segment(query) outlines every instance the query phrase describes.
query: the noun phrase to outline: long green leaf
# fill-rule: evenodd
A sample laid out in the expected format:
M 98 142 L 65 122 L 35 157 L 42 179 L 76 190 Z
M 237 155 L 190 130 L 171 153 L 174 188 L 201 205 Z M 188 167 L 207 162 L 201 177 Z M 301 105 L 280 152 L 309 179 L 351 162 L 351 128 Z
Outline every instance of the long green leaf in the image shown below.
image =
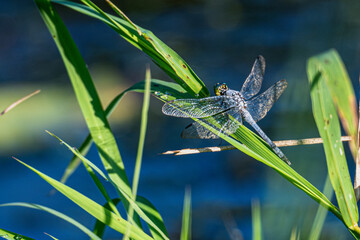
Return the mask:
M 323 69 L 323 62 L 318 60 L 316 56 L 309 59 L 307 69 L 308 77 L 311 87 L 311 94 L 313 114 L 315 119 L 318 130 L 324 142 L 323 144 L 325 152 L 330 179 L 335 192 L 338 204 L 344 220 L 344 222 L 349 229 L 359 230 L 357 223 L 359 218 L 355 195 L 351 181 L 343 147 L 341 140 L 341 132 L 340 125 L 337 113 L 331 97 L 327 83 L 331 84 L 330 80 L 326 83 L 325 78 L 331 74 L 331 72 L 323 73 L 332 69 Z M 331 55 L 327 55 L 328 61 L 332 61 Z
M 147 124 L 148 115 L 148 111 L 150 103 L 150 97 L 151 75 L 150 70 L 148 67 L 146 71 L 145 84 L 145 89 L 143 101 L 141 120 L 140 133 L 137 154 L 135 164 L 133 179 L 132 186 L 132 198 L 135 202 L 137 193 L 141 167 L 142 161 L 143 151 L 145 139 Z M 132 219 L 133 215 L 133 208 L 130 208 L 129 211 L 128 215 L 128 219 Z M 128 240 L 130 228 L 129 228 L 123 238 L 124 240 Z
M 93 233 L 93 232 L 77 221 L 70 217 L 62 213 L 50 208 L 41 205 L 29 203 L 19 202 L 14 202 L 12 203 L 0 204 L 0 207 L 15 206 L 25 207 L 39 210 L 47 212 L 70 223 L 82 231 L 90 237 L 95 240 L 100 240 L 100 238 Z
M 203 82 L 198 77 L 186 62 L 175 52 L 154 35 L 151 31 L 142 28 L 129 23 L 129 22 L 109 14 L 104 13 L 104 12 L 89 0 L 83 0 L 89 7 L 69 1 L 59 0 L 53 0 L 53 2 L 60 4 L 87 15 L 98 19 L 104 22 L 117 32 L 127 41 L 147 54 L 153 59 L 155 63 L 180 85 L 194 96 L 207 97 L 209 93 Z M 141 34 L 137 31 L 140 30 Z
M 155 224 L 161 231 L 167 235 L 168 235 L 166 228 L 164 224 L 163 220 L 154 205 L 145 198 L 137 195 L 137 199 L 136 203 L 142 210 Z M 100 238 L 102 237 L 105 230 L 106 225 L 101 222 L 98 219 L 97 221 L 94 228 L 94 233 L 96 233 Z M 148 225 L 152 235 L 155 240 L 160 240 L 164 239 L 155 229 L 150 226 L 152 225 Z M 120 203 L 120 199 L 113 199 L 114 204 L 118 204 L 119 201 Z M 109 207 L 108 203 L 103 206 L 108 209 L 109 209 Z
M 50 2 L 50 0 L 35 0 L 42 16 L 57 46 L 66 68 L 75 92 L 77 99 L 90 132 L 98 150 L 101 159 L 105 168 L 109 174 L 110 179 L 127 194 L 131 196 L 131 189 L 117 145 L 102 107 L 100 100 L 85 63 L 80 53 L 63 22 Z M 124 197 L 123 202 L 126 209 L 128 209 L 128 205 Z M 136 218 L 136 222 L 140 227 L 140 221 Z M 121 198 L 121 193 L 119 192 Z
M 97 220 L 94 226 L 94 228 L 93 233 L 97 235 L 98 237 L 102 239 L 105 231 L 105 229 L 107 225 L 102 222 L 98 220 Z M 116 206 L 121 200 L 118 198 L 114 199 L 113 198 L 111 202 Z M 107 202 L 103 207 L 109 210 L 111 210 L 111 208 L 109 204 L 109 202 Z
M 338 113 L 342 124 L 347 134 L 348 135 L 353 137 L 353 139 L 357 139 L 358 114 L 356 100 L 352 83 L 349 77 L 343 62 L 336 50 L 332 49 L 328 51 L 323 53 L 316 56 L 316 63 L 321 70 L 322 79 L 325 81 Z M 350 142 L 350 146 L 354 157 L 356 156 L 356 140 Z
M 16 160 L 33 171 L 37 174 L 56 189 L 75 203 L 80 207 L 97 219 L 120 233 L 124 234 L 127 228 L 127 221 L 90 199 L 73 189 L 52 178 L 28 165 L 21 161 L 17 159 Z M 130 237 L 135 239 L 144 240 L 149 239 L 149 240 L 153 239 L 145 233 L 138 226 L 132 225 L 129 227 L 131 228 Z
M 55 135 L 49 132 L 47 132 L 51 135 L 55 137 L 81 159 L 87 170 L 97 186 L 108 202 L 111 209 L 114 213 L 115 212 L 119 217 L 120 215 L 105 189 L 105 188 L 92 170 L 93 169 L 101 176 L 107 179 L 104 173 L 91 162 L 80 154 L 79 152 L 74 150 L 71 146 Z M 132 196 L 130 196 L 126 193 L 109 178 L 109 181 L 124 197 L 130 204 L 130 207 L 135 210 L 138 215 L 150 226 L 155 230 L 159 232 L 159 233 L 164 239 L 168 238 L 165 232 L 162 231 L 142 210 L 132 198 Z M 130 222 L 132 218 L 129 217 Z M 130 213 L 132 211 L 129 211 L 129 215 Z M 131 223 L 128 224 L 131 225 Z
M 252 203 L 252 230 L 253 235 L 252 239 L 255 240 L 261 240 L 262 238 L 262 231 L 261 218 L 260 205 L 258 200 L 253 200 Z
M 318 240 L 320 236 L 327 214 L 328 210 L 324 208 L 321 206 L 319 206 L 313 223 L 310 232 L 309 236 L 309 240 Z M 327 176 L 324 187 L 323 192 L 330 200 L 332 197 L 334 192 L 332 188 L 331 183 L 329 176 Z
M 146 214 L 152 222 L 154 222 L 157 228 L 161 230 L 160 232 L 164 233 L 167 237 L 169 235 L 168 234 L 163 220 L 157 209 L 155 207 L 150 201 L 145 198 L 141 196 L 137 196 L 136 202 L 138 206 L 142 209 L 142 211 L 146 213 Z M 164 238 L 159 232 L 159 231 L 154 228 L 150 225 L 148 225 L 151 233 L 154 239 L 159 240 L 165 239 Z
M 186 189 L 184 200 L 183 209 L 182 224 L 180 240 L 191 240 L 191 194 L 190 189 Z
M 159 97 L 168 101 L 179 98 L 189 98 L 190 96 L 181 86 L 175 83 L 163 81 L 162 80 L 152 79 L 151 82 L 151 87 L 150 92 L 155 95 Z M 129 88 L 117 95 L 110 103 L 106 109 L 105 112 L 107 118 L 110 116 L 123 97 L 127 92 L 136 92 L 143 93 L 144 91 L 145 82 L 142 81 L 135 84 Z M 65 183 L 67 180 L 73 173 L 79 165 L 82 160 L 75 155 L 74 155 L 66 169 L 61 179 L 61 183 Z M 79 151 L 81 155 L 86 155 L 89 150 L 92 143 L 91 135 L 88 135 L 80 147 Z

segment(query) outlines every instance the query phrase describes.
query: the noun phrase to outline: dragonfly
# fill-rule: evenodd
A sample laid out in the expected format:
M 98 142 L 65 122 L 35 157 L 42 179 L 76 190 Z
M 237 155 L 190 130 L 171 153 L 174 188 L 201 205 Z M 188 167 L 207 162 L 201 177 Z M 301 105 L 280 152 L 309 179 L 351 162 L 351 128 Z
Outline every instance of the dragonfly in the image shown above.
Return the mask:
M 256 123 L 264 118 L 267 113 L 278 99 L 287 87 L 287 83 L 285 79 L 278 81 L 264 92 L 257 96 L 260 91 L 265 71 L 265 60 L 263 56 L 259 55 L 254 62 L 252 69 L 245 81 L 240 91 L 229 89 L 225 83 L 219 83 L 214 86 L 214 91 L 216 96 L 207 97 L 198 99 L 175 99 L 164 104 L 161 111 L 166 115 L 185 118 L 196 118 L 204 122 L 214 128 L 220 133 L 230 135 L 236 132 L 243 120 L 252 126 L 266 143 L 267 143 L 280 158 L 289 165 L 291 164 L 284 154 L 271 140 Z M 220 134 L 216 134 L 205 127 L 199 122 L 194 122 L 183 130 L 181 136 L 185 138 L 218 139 Z

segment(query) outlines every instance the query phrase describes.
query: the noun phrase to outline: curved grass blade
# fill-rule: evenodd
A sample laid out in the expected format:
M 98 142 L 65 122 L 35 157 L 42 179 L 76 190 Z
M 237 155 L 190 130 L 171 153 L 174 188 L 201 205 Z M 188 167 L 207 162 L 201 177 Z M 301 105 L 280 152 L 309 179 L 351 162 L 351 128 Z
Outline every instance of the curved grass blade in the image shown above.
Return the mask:
M 121 216 L 115 205 L 112 201 L 104 186 L 94 172 L 93 169 L 102 177 L 107 181 L 108 181 L 108 179 L 102 171 L 94 164 L 79 153 L 79 151 L 73 148 L 64 141 L 55 135 L 51 133 L 47 130 L 46 132 L 60 141 L 60 143 L 65 145 L 69 150 L 73 152 L 73 154 L 79 158 L 83 163 L 86 169 L 93 180 L 95 184 L 98 188 L 108 203 L 111 209 L 116 215 Z
M 9 239 L 13 239 L 30 240 L 34 240 L 34 239 L 23 235 L 12 232 L 4 229 L 0 228 L 0 238 Z
M 51 235 L 45 232 L 43 233 L 55 240 L 59 240 L 58 239 Z
M 72 2 L 61 0 L 53 0 L 53 2 L 57 3 L 89 16 L 99 19 L 108 25 L 122 36 L 124 39 L 150 56 L 159 67 L 163 69 L 166 73 L 185 89 L 194 96 L 205 97 L 209 95 L 209 92 L 203 83 L 186 62 L 175 52 L 154 35 L 151 31 L 142 28 L 133 24 L 131 24 L 127 21 L 109 14 L 104 13 L 104 12 L 89 0 L 81 0 L 90 7 Z M 140 30 L 141 34 L 137 31 Z
M 94 226 L 93 233 L 97 235 L 100 239 L 102 239 L 105 231 L 106 225 L 102 222 L 98 220 L 97 220 Z M 117 199 L 112 199 L 113 204 L 116 205 L 121 201 L 119 198 L 115 198 Z M 109 204 L 109 202 L 107 202 L 103 207 L 109 210 L 111 210 L 111 208 Z
M 309 240 L 318 240 L 320 236 L 327 214 L 328 210 L 324 208 L 321 206 L 319 206 L 309 235 Z M 323 192 L 331 201 L 334 192 L 332 188 L 331 182 L 329 176 L 327 176 L 325 183 L 324 190 L 323 188 Z
M 163 220 L 161 216 L 158 211 L 152 203 L 145 198 L 141 196 L 137 196 L 136 203 L 149 218 L 161 231 L 163 233 L 167 236 L 168 236 L 168 234 Z M 165 239 L 159 234 L 159 232 L 150 225 L 148 225 L 151 233 L 154 239 L 159 240 Z
M 137 154 L 135 164 L 133 179 L 132 184 L 132 198 L 135 202 L 137 193 L 139 180 L 140 176 L 140 172 L 142 161 L 143 151 L 145 139 L 147 124 L 149 104 L 150 102 L 150 97 L 151 75 L 149 67 L 147 67 L 145 81 L 145 89 L 143 100 L 142 112 L 141 119 L 140 133 Z M 130 207 L 128 214 L 128 219 L 132 219 L 133 215 L 133 208 Z M 130 228 L 129 228 L 123 238 L 124 240 L 128 240 Z
M 328 89 L 332 98 L 334 104 L 338 113 L 342 124 L 346 133 L 354 139 L 357 139 L 358 119 L 358 114 L 356 100 L 352 83 L 347 72 L 343 62 L 337 51 L 333 49 L 323 53 L 316 56 L 316 65 L 318 66 L 318 70 L 321 71 L 321 77 L 326 83 Z M 351 141 L 350 145 L 354 160 L 357 152 L 356 145 L 356 141 Z M 314 86 L 312 84 L 311 88 Z
M 72 84 L 79 104 L 87 125 L 98 151 L 103 164 L 106 170 L 109 174 L 109 178 L 128 195 L 131 195 L 131 189 L 117 145 L 99 98 L 97 92 L 86 65 L 69 32 L 55 9 L 51 4 L 49 0 L 35 0 L 38 8 L 57 46 L 66 68 Z M 120 192 L 119 193 L 126 210 L 128 210 L 128 203 Z M 138 218 L 134 218 L 135 222 L 140 226 L 142 226 Z
M 55 216 L 64 220 L 73 225 L 82 231 L 90 237 L 95 240 L 100 240 L 102 239 L 97 236 L 93 233 L 93 232 L 77 221 L 70 217 L 62 213 L 50 208 L 41 205 L 29 203 L 21 202 L 14 202 L 12 203 L 0 204 L 0 207 L 16 206 L 21 207 L 25 207 L 39 210 L 47 212 Z
M 181 231 L 180 240 L 191 240 L 191 193 L 190 189 L 186 189 L 184 200 L 183 211 L 182 222 L 182 226 Z
M 254 133 L 248 129 L 243 125 L 239 125 L 239 127 L 235 133 L 230 136 L 226 135 L 214 128 L 210 125 L 203 121 L 189 116 L 191 118 L 238 149 L 246 154 L 267 165 L 272 168 L 276 171 L 291 183 L 303 191 L 316 201 L 327 209 L 334 213 L 339 219 L 343 221 L 342 215 L 336 207 L 316 188 L 304 178 L 288 165 L 277 156 L 265 142 L 264 140 Z M 209 119 L 209 123 L 216 126 L 216 122 L 211 122 L 211 119 Z
M 73 189 L 46 175 L 21 161 L 15 158 L 19 162 L 37 174 L 56 189 L 86 211 L 87 212 L 94 217 L 120 233 L 124 234 L 127 228 L 127 221 L 90 199 Z M 149 240 L 154 239 L 150 237 L 150 236 L 143 232 L 144 231 L 135 225 L 131 225 L 130 237 L 134 239 L 143 240 Z
M 163 220 L 154 205 L 145 198 L 137 195 L 137 199 L 136 203 L 142 210 L 155 224 L 161 231 L 167 235 L 168 235 L 166 228 L 164 224 Z M 94 229 L 94 233 L 101 238 L 102 238 L 103 235 L 106 227 L 107 226 L 98 220 L 97 219 Z M 164 239 L 155 229 L 150 226 L 152 225 L 148 225 L 151 233 L 154 239 L 156 240 L 160 240 Z M 117 199 L 112 199 L 112 202 L 116 205 L 121 201 L 118 197 Z M 108 209 L 109 209 L 109 207 L 108 203 L 103 206 Z
M 108 180 L 103 172 L 98 168 L 91 162 L 81 155 L 78 151 L 74 150 L 71 146 L 55 135 L 47 131 L 48 133 L 56 138 L 73 152 L 78 157 L 82 160 L 86 168 L 96 185 L 99 189 L 105 198 L 108 202 L 110 207 L 113 212 L 120 216 L 120 214 L 106 191 L 105 188 L 92 170 L 93 169 L 101 176 Z M 167 235 L 158 227 L 152 221 L 142 210 L 132 198 L 133 197 L 129 196 L 118 186 L 110 178 L 109 182 L 113 184 L 113 185 L 125 198 L 130 204 L 130 209 L 134 209 L 139 216 L 150 226 L 154 229 L 159 232 L 159 233 L 163 238 L 161 239 L 167 239 Z M 129 231 L 131 231 L 131 223 L 129 222 Z M 129 219 L 128 221 L 131 221 L 132 217 L 128 217 Z M 129 209 L 129 215 L 131 212 Z M 128 233 L 124 234 L 127 235 Z
M 167 100 L 171 100 L 179 98 L 188 98 L 192 96 L 187 93 L 181 86 L 175 83 L 155 79 L 151 79 L 151 85 L 150 92 L 155 95 L 163 99 Z M 123 97 L 127 92 L 135 92 L 144 93 L 144 81 L 135 84 L 129 88 L 117 95 L 110 103 L 106 109 L 105 112 L 107 118 L 110 116 Z M 73 173 L 79 165 L 81 161 L 76 155 L 74 155 L 66 169 L 61 179 L 61 183 L 65 183 L 67 180 Z M 88 135 L 87 137 L 80 147 L 79 151 L 81 155 L 86 155 L 90 148 L 92 143 L 91 135 Z
M 331 71 L 331 69 L 324 69 L 322 61 L 319 61 L 316 56 L 309 59 L 307 69 L 308 77 L 311 87 L 311 94 L 313 114 L 319 132 L 324 141 L 323 145 L 324 147 L 329 174 L 332 185 L 334 189 L 338 204 L 344 220 L 345 225 L 350 229 L 354 230 L 360 233 L 360 230 L 357 224 L 359 218 L 356 200 L 345 156 L 343 145 L 340 139 L 341 137 L 341 131 L 338 117 L 329 89 L 328 85 L 333 83 L 324 79 L 331 74 L 331 72 L 323 73 L 326 71 Z M 328 59 L 333 56 L 329 54 L 326 59 Z

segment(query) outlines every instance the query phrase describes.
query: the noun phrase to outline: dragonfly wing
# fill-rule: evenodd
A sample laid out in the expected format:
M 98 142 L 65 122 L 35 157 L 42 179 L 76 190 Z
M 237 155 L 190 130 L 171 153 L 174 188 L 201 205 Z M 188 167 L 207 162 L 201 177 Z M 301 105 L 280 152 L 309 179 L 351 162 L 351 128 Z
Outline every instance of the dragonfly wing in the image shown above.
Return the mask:
M 245 99 L 249 99 L 255 95 L 260 91 L 265 71 L 265 60 L 260 54 L 255 61 L 251 71 L 249 75 L 245 81 L 240 92 Z
M 278 99 L 287 87 L 287 83 L 286 80 L 280 80 L 269 88 L 263 93 L 247 102 L 247 107 L 246 109 L 250 114 L 255 121 L 256 122 L 264 118 L 267 113 Z
M 178 117 L 188 118 L 192 117 L 197 118 L 202 118 L 207 117 L 224 112 L 235 106 L 236 106 L 236 101 L 229 96 L 215 96 L 211 97 L 197 99 L 178 99 L 165 103 L 162 108 L 162 112 L 167 115 Z
M 225 113 L 221 113 L 210 117 L 204 118 L 199 120 L 209 125 L 217 130 L 222 133 L 229 135 L 235 132 L 239 126 L 242 122 L 242 119 L 237 111 L 231 109 Z M 180 137 L 187 138 L 213 139 L 219 138 L 219 136 L 200 124 L 200 122 L 194 122 L 187 126 L 183 131 Z M 232 118 L 228 115 L 231 114 Z M 231 118 L 237 119 L 235 120 Z

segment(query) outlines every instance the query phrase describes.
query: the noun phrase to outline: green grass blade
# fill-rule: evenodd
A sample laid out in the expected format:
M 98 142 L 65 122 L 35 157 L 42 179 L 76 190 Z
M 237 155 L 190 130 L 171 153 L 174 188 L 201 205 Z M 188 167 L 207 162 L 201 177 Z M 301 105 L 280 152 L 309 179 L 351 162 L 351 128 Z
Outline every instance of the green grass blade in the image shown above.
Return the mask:
M 107 179 L 104 173 L 92 163 L 88 160 L 85 157 L 81 156 L 79 152 L 75 150 L 69 145 L 61 139 L 52 133 L 48 132 L 51 135 L 55 137 L 63 144 L 67 147 L 82 160 L 87 170 L 97 186 L 105 198 L 108 202 L 110 206 L 112 211 L 114 211 L 119 217 L 120 215 L 101 182 L 100 181 L 92 170 L 94 167 L 96 172 L 107 180 Z M 157 226 L 155 224 L 142 210 L 133 199 L 133 198 L 126 193 L 109 178 L 109 182 L 118 190 L 130 204 L 129 216 L 131 211 L 135 210 L 138 215 L 150 226 L 154 229 L 159 232 L 163 239 L 167 239 L 167 235 Z M 130 222 L 133 216 L 129 217 L 129 232 L 133 228 L 130 228 L 131 224 Z M 129 234 L 126 232 L 125 236 Z
M 51 235 L 45 232 L 43 233 L 55 240 L 59 240 L 58 239 Z
M 96 185 L 108 203 L 112 211 L 119 216 L 120 216 L 120 214 L 117 209 L 115 205 L 112 201 L 104 186 L 98 178 L 93 170 L 93 169 L 102 177 L 107 181 L 108 181 L 108 179 L 104 173 L 94 164 L 83 156 L 81 155 L 79 151 L 72 147 L 64 141 L 55 135 L 49 132 L 49 131 L 45 131 L 49 134 L 59 140 L 61 144 L 63 144 L 79 158 L 83 163 L 86 169 Z
M 98 150 L 101 159 L 105 168 L 109 174 L 110 179 L 127 194 L 131 196 L 131 190 L 121 157 L 114 137 L 111 130 L 104 111 L 103 111 L 100 100 L 85 63 L 80 53 L 63 22 L 51 4 L 49 0 L 35 0 L 38 8 L 57 46 L 66 68 L 75 92 L 77 99 L 90 132 Z M 127 202 L 122 199 L 126 210 L 128 208 Z M 138 224 L 140 225 L 139 219 L 135 219 Z
M 190 189 L 186 189 L 184 200 L 183 210 L 182 223 L 181 234 L 180 239 L 183 240 L 191 240 L 191 193 Z
M 140 133 L 137 154 L 135 164 L 133 179 L 132 186 L 132 199 L 135 200 L 136 198 L 137 193 L 141 167 L 142 161 L 143 151 L 145 139 L 147 124 L 148 115 L 148 111 L 150 103 L 150 97 L 151 75 L 149 67 L 148 67 L 146 71 L 145 84 L 145 89 L 143 101 L 141 120 Z M 128 215 L 128 219 L 132 219 L 133 215 L 133 208 L 130 208 L 129 211 Z M 130 229 L 129 228 L 126 234 L 125 234 L 123 238 L 124 240 L 128 240 L 129 236 L 128 231 L 130 231 Z
M 64 144 L 71 152 L 84 162 L 84 164 L 90 165 L 92 169 L 93 169 L 102 177 L 107 181 L 108 181 L 108 179 L 104 173 L 94 164 L 83 156 L 81 154 L 78 150 L 72 147 L 60 138 L 54 134 L 46 130 L 46 132 L 50 135 L 54 137 L 60 141 L 60 144 Z
M 318 240 L 320 236 L 320 235 L 328 212 L 329 211 L 321 206 L 319 206 L 309 235 L 309 240 Z M 331 199 L 333 195 L 334 192 L 332 188 L 331 182 L 329 176 L 327 176 L 323 192 L 328 198 L 329 199 Z
M 345 67 L 343 62 L 336 50 L 333 49 L 316 56 L 316 63 L 322 75 L 322 79 L 325 81 L 338 113 L 342 124 L 347 135 L 352 136 L 355 140 L 357 137 L 358 113 L 357 109 L 356 98 L 354 92 L 353 86 Z M 354 158 L 356 155 L 356 141 L 351 141 L 350 145 Z
M 59 0 L 52 0 L 54 2 L 65 6 L 89 16 L 99 19 L 108 25 L 122 36 L 124 39 L 150 56 L 158 66 L 164 70 L 172 78 L 185 89 L 194 96 L 207 97 L 209 93 L 203 82 L 199 78 L 185 61 L 175 52 L 154 35 L 151 31 L 142 28 L 131 24 L 127 21 L 109 14 L 104 13 L 104 12 L 89 0 L 83 0 L 89 7 L 69 1 Z M 140 30 L 141 34 L 137 31 Z
M 341 137 L 341 132 L 340 125 L 337 113 L 331 97 L 327 83 L 331 84 L 331 82 L 324 79 L 332 73 L 330 72 L 325 74 L 324 71 L 331 71 L 331 69 L 323 69 L 323 61 L 319 61 L 317 56 L 316 56 L 309 59 L 307 69 L 308 77 L 311 87 L 311 96 L 313 113 L 318 130 L 324 142 L 323 144 L 325 152 L 328 169 L 331 182 L 334 189 L 338 204 L 344 220 L 345 225 L 350 229 L 358 231 L 359 229 L 357 223 L 359 218 L 356 200 L 345 156 L 343 145 L 340 139 Z M 330 62 L 331 55 L 327 55 Z
M 244 126 L 245 125 L 240 125 L 236 132 L 231 137 L 224 134 L 220 132 L 206 123 L 195 118 L 192 119 L 208 129 L 241 151 L 250 156 L 274 169 L 276 171 L 291 183 L 303 191 L 320 204 L 335 214 L 339 219 L 343 221 L 342 215 L 336 207 L 328 200 L 324 194 L 323 194 L 309 182 L 288 165 L 278 157 L 264 141 L 259 136 L 255 134 Z M 209 118 L 209 122 L 213 124 L 217 124 L 213 122 Z
M 127 228 L 127 221 L 90 199 L 73 189 L 50 177 L 19 160 L 17 158 L 16 160 L 33 171 L 60 192 L 86 211 L 87 212 L 94 217 L 120 233 L 124 234 Z M 131 225 L 131 229 L 130 238 L 141 240 L 154 239 L 150 237 L 150 236 L 143 232 L 144 231 L 135 225 Z
M 142 210 L 155 224 L 161 231 L 167 235 L 168 235 L 164 222 L 154 205 L 145 198 L 137 195 L 137 199 L 136 203 Z M 97 221 L 94 228 L 94 233 L 101 238 L 102 238 L 106 225 L 101 222 L 98 219 Z M 152 225 L 148 225 L 151 233 L 152 234 L 154 239 L 156 240 L 160 240 L 164 239 L 155 229 L 150 226 Z M 112 199 L 112 203 L 113 201 L 116 206 L 120 200 L 120 199 Z M 105 203 L 104 207 L 108 209 L 109 209 L 109 205 Z
M 9 239 L 13 239 L 30 240 L 34 240 L 34 239 L 23 235 L 12 232 L 4 229 L 0 228 L 0 238 Z
M 39 210 L 47 212 L 55 216 L 64 220 L 73 225 L 82 231 L 90 237 L 95 240 L 100 240 L 102 239 L 97 236 L 96 236 L 93 232 L 77 221 L 70 217 L 62 213 L 50 208 L 41 205 L 29 203 L 20 202 L 16 202 L 12 203 L 0 204 L 0 207 L 16 206 L 21 207 L 25 207 Z
M 153 204 L 145 198 L 141 196 L 137 196 L 137 200 L 136 202 L 138 205 L 142 210 L 148 216 L 151 221 L 155 223 L 155 224 L 161 231 L 163 233 L 167 236 L 168 236 L 168 234 L 163 220 L 161 216 Z M 154 239 L 159 240 L 160 240 L 164 239 L 160 233 L 150 225 L 148 225 L 151 233 Z
M 103 237 L 103 235 L 105 231 L 106 225 L 102 222 L 98 220 L 97 220 L 94 226 L 93 233 L 96 234 L 101 240 Z M 115 198 L 117 199 L 112 199 L 113 204 L 116 205 L 121 201 L 119 198 Z M 109 204 L 109 202 L 107 202 L 103 207 L 109 210 L 111 210 L 111 208 Z
M 255 240 L 261 240 L 262 238 L 262 231 L 261 216 L 260 205 L 258 200 L 253 200 L 252 203 L 252 227 L 253 235 L 252 239 Z
M 279 158 L 265 143 L 262 139 L 243 125 L 241 125 L 233 136 L 240 140 L 238 141 L 218 131 L 210 126 L 202 122 L 198 122 L 202 125 L 212 131 L 226 141 L 241 151 L 250 156 L 274 169 L 276 171 L 292 184 L 303 191 L 320 204 L 331 211 L 341 220 L 343 220 L 341 214 L 337 208 L 316 188 L 304 178 L 288 165 Z M 196 121 L 200 120 L 194 119 Z
M 181 86 L 175 83 L 163 81 L 162 80 L 152 79 L 151 82 L 151 87 L 150 92 L 155 95 L 160 97 L 160 98 L 168 100 L 172 100 L 178 98 L 189 98 L 190 96 Z M 124 95 L 128 92 L 136 92 L 143 93 L 144 91 L 145 82 L 143 81 L 135 84 L 126 90 L 117 95 L 110 103 L 106 109 L 105 112 L 107 118 L 109 117 L 121 100 Z M 82 160 L 75 155 L 74 155 L 66 169 L 61 179 L 61 183 L 65 183 L 67 180 L 73 173 L 79 165 Z M 81 155 L 86 155 L 90 148 L 92 143 L 91 135 L 89 134 L 81 146 L 80 145 L 79 151 Z

